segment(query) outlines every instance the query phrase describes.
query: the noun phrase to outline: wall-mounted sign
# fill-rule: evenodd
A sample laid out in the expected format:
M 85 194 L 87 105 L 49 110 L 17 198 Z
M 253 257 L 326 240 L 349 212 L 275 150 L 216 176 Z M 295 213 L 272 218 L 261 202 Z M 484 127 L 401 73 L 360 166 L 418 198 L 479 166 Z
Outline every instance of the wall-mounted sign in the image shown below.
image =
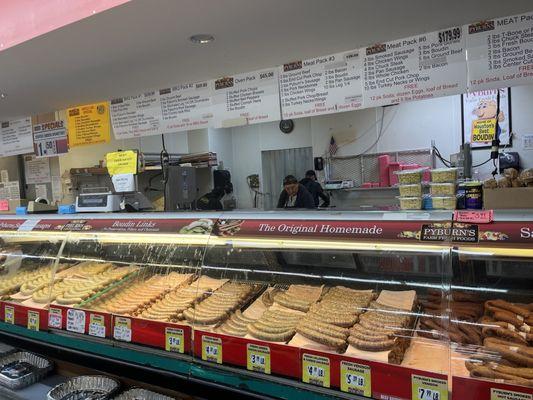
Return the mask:
M 122 151 L 107 153 L 106 156 L 106 164 L 108 171 L 109 175 L 128 174 L 137 174 L 138 158 L 138 152 L 131 150 L 126 151 Z
M 478 22 L 467 26 L 467 38 L 466 43 L 468 50 L 468 89 L 474 91 L 485 89 L 493 89 L 530 83 L 533 78 L 533 12 L 524 14 Z
M 162 115 L 159 94 L 157 91 L 150 91 L 140 95 L 114 99 L 110 101 L 111 118 L 114 134 L 117 139 L 122 139 L 147 136 L 155 135 L 161 133 L 161 129 Z
M 42 157 L 48 157 L 60 155 L 68 152 L 68 146 L 67 133 L 64 121 L 62 120 L 55 121 L 39 124 L 33 126 L 33 135 L 34 151 L 37 156 Z
M 27 117 L 9 121 L 0 122 L 0 156 L 8 156 L 31 153 L 33 152 L 33 147 L 32 128 L 31 117 Z
M 84 145 L 106 143 L 110 141 L 109 107 L 107 102 L 90 104 L 72 108 L 67 110 L 68 126 L 68 138 L 70 147 L 74 147 Z
M 51 181 L 50 164 L 48 158 L 38 158 L 33 155 L 24 155 L 25 178 L 26 184 L 36 184 L 47 183 Z

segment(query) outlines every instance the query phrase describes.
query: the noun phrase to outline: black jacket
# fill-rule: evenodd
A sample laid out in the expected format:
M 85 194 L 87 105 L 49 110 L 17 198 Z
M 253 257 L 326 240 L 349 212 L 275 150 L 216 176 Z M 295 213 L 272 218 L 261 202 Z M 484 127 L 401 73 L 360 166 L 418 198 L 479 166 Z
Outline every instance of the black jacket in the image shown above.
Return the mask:
M 300 184 L 304 185 L 311 194 L 316 208 L 319 206 L 319 196 L 323 201 L 322 207 L 327 207 L 330 203 L 330 199 L 328 195 L 324 192 L 322 186 L 317 182 L 309 178 L 305 178 L 300 181 Z
M 295 202 L 293 207 L 286 206 L 287 202 L 289 198 L 288 194 L 284 188 L 279 197 L 277 208 L 306 208 L 311 209 L 315 208 L 314 200 L 312 196 L 306 188 L 301 184 L 299 184 L 299 188 L 297 193 Z

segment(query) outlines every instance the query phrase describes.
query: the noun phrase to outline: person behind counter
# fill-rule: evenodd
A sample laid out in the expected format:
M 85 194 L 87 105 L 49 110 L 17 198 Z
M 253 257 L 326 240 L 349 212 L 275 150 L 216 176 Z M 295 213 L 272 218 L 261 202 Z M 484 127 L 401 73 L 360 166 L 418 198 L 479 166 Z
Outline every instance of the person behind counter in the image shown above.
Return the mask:
M 300 184 L 296 178 L 292 175 L 289 175 L 284 178 L 283 184 L 284 188 L 279 197 L 277 208 L 306 208 L 311 209 L 316 207 L 313 198 L 310 192 L 306 189 L 304 185 Z
M 312 196 L 314 201 L 315 207 L 319 207 L 319 197 L 324 201 L 320 207 L 328 207 L 330 203 L 330 199 L 328 195 L 324 191 L 320 184 L 317 180 L 316 174 L 314 170 L 308 170 L 306 173 L 305 178 L 300 181 L 301 184 L 305 186 Z

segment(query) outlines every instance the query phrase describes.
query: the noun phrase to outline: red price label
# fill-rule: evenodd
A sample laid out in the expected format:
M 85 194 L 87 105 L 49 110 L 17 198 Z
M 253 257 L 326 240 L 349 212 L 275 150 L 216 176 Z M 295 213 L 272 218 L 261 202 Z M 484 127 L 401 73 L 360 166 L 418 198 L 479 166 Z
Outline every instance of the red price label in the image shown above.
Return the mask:
M 454 221 L 458 222 L 473 223 L 489 223 L 493 221 L 493 217 L 494 213 L 493 210 L 455 210 L 454 213 Z
M 9 201 L 7 200 L 0 200 L 0 211 L 9 211 Z

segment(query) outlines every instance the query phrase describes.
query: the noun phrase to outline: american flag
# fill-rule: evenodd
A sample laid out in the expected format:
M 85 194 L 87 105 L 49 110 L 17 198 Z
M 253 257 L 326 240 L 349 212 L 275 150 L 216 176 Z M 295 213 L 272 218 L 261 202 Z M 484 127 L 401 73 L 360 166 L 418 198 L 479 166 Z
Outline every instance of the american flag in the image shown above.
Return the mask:
M 332 136 L 330 140 L 328 151 L 329 151 L 330 156 L 334 156 L 337 153 L 338 147 L 335 140 L 333 136 Z

